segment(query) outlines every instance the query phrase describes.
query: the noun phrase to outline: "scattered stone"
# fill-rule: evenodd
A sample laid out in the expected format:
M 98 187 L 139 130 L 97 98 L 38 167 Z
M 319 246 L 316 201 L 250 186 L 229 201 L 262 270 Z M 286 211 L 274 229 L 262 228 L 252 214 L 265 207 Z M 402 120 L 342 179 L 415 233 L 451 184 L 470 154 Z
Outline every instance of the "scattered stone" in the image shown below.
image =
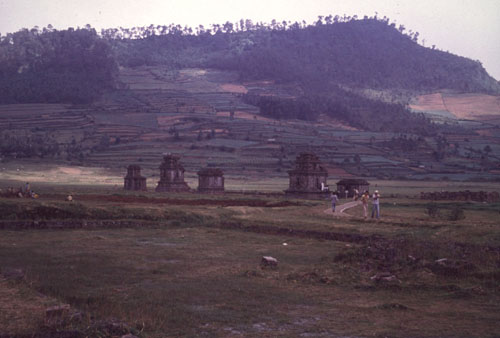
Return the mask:
M 386 272 L 382 272 L 384 273 L 378 273 L 371 277 L 370 278 L 371 280 L 378 281 L 390 281 L 388 282 L 395 281 L 401 283 L 401 281 L 393 274 Z
M 391 310 L 406 310 L 410 309 L 406 306 L 398 303 L 387 303 L 383 304 L 376 307 L 380 309 Z
M 85 318 L 85 314 L 83 312 L 77 311 L 72 313 L 69 319 L 70 319 L 70 322 L 78 322 L 76 323 L 82 322 Z
M 114 319 L 108 320 L 102 320 L 96 322 L 89 328 L 97 333 L 92 336 L 102 336 L 106 337 L 119 336 L 121 337 L 125 335 L 129 335 L 132 330 L 129 325 L 124 322 Z
M 64 305 L 59 305 L 50 307 L 46 309 L 46 319 L 49 320 L 55 320 L 60 319 L 68 315 L 70 310 L 70 305 L 68 304 L 62 304 Z
M 433 264 L 427 266 L 433 273 L 441 275 L 452 276 L 465 276 L 476 271 L 477 271 L 477 267 L 473 264 L 465 260 L 459 260 L 453 259 L 443 258 L 441 259 L 435 260 Z
M 262 274 L 256 270 L 248 270 L 244 272 L 243 275 L 247 277 L 262 277 Z
M 278 261 L 276 258 L 269 256 L 263 256 L 260 264 L 262 268 L 269 268 L 276 269 L 278 266 Z
M 25 273 L 25 271 L 21 268 L 2 268 L 1 270 L 1 274 L 8 280 L 20 280 L 24 279 Z

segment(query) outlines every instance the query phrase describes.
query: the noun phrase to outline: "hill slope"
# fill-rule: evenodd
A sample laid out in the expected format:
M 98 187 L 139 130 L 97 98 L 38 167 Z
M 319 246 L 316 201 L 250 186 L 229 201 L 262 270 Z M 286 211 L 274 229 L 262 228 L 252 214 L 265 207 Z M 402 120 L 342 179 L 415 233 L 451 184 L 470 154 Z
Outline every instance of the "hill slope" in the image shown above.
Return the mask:
M 428 91 L 446 88 L 466 92 L 499 93 L 500 89 L 498 82 L 487 74 L 479 62 L 434 49 L 426 48 L 417 43 L 418 33 L 405 36 L 403 28 L 397 29 L 394 24 L 372 18 L 345 22 L 317 23 L 311 26 L 293 25 L 287 28 L 259 26 L 236 32 L 219 30 L 215 34 L 201 33 L 197 35 L 180 35 L 175 32 L 162 35 L 152 35 L 143 39 L 131 39 L 113 40 L 121 63 L 133 65 L 166 65 L 170 67 L 212 67 L 237 71 L 244 80 L 271 79 L 280 82 L 299 82 L 306 92 L 330 90 L 333 83 L 351 87 L 418 90 Z
M 350 175 L 386 178 L 441 179 L 445 177 L 452 179 L 498 179 L 500 144 L 499 121 L 471 121 L 449 120 L 448 124 L 470 125 L 470 128 L 448 129 L 446 133 L 423 135 L 394 132 L 369 132 L 352 127 L 325 114 L 319 114 L 317 121 L 305 121 L 296 119 L 280 120 L 269 118 L 260 113 L 258 108 L 243 102 L 242 93 L 260 93 L 263 97 L 284 96 L 296 89 L 270 82 L 240 82 L 234 72 L 198 69 L 183 69 L 173 73 L 163 66 L 120 70 L 120 79 L 131 88 L 107 94 L 92 106 L 79 109 L 62 105 L 0 105 L 0 154 L 15 172 L 21 162 L 61 163 L 66 166 L 70 163 L 93 167 L 114 168 L 121 177 L 125 166 L 132 163 L 141 165 L 145 175 L 156 181 L 163 152 L 180 153 L 191 183 L 196 180 L 195 173 L 202 167 L 221 167 L 230 183 L 235 176 L 242 180 L 285 179 L 297 155 L 304 151 L 316 152 L 328 170 L 332 180 Z M 455 100 L 472 100 L 463 96 L 456 96 Z M 422 102 L 418 108 L 427 109 Z

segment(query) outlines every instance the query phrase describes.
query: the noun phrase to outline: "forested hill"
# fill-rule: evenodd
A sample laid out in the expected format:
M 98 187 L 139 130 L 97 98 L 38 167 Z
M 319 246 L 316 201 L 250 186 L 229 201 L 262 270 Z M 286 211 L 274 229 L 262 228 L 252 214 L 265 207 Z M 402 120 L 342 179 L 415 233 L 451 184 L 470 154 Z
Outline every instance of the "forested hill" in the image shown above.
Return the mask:
M 290 30 L 270 34 L 247 51 L 236 57 L 230 58 L 229 66 L 239 71 L 246 77 L 268 77 L 286 80 L 293 79 L 306 79 L 333 82 L 355 87 L 372 88 L 401 88 L 413 90 L 436 90 L 445 88 L 468 92 L 497 92 L 499 87 L 497 82 L 487 75 L 480 63 L 448 53 L 423 47 L 417 43 L 418 34 L 405 35 L 387 23 L 371 19 L 326 25 L 311 26 L 304 29 Z
M 177 26 L 153 26 L 130 29 L 107 29 L 98 34 L 91 27 L 58 31 L 51 28 L 24 30 L 0 37 L 0 103 L 35 102 L 63 102 L 84 103 L 91 102 L 103 91 L 117 86 L 117 66 L 165 65 L 172 69 L 187 67 L 208 67 L 236 71 L 243 80 L 267 79 L 282 83 L 293 82 L 301 87 L 305 95 L 326 93 L 334 90 L 363 88 L 426 91 L 445 89 L 467 92 L 500 93 L 499 83 L 488 75 L 480 63 L 432 48 L 425 48 L 417 43 L 418 33 L 406 33 L 404 27 L 389 23 L 388 19 L 366 18 L 361 20 L 328 16 L 311 25 L 303 23 L 288 23 L 254 24 L 249 20 L 204 28 L 200 26 L 194 30 Z
M 232 24 L 217 26 L 211 30 L 199 30 L 194 36 L 176 26 L 156 28 L 151 26 L 139 34 L 148 37 L 141 39 L 126 39 L 135 32 L 114 30 L 107 32 L 107 36 L 113 38 L 120 63 L 132 66 L 164 64 L 174 67 L 211 67 L 238 71 L 244 80 L 269 79 L 285 82 L 300 82 L 309 87 L 316 83 L 315 89 L 335 84 L 361 88 L 424 90 L 450 89 L 465 92 L 499 93 L 500 89 L 498 82 L 490 77 L 479 62 L 438 50 L 421 46 L 417 42 L 419 33 L 413 32 L 405 33 L 404 27 L 389 23 L 386 19 L 367 18 L 362 20 L 323 20 L 307 26 L 297 23 L 290 25 L 255 26 L 247 22 L 238 29 Z
M 96 31 L 89 27 L 85 29 L 72 29 L 60 31 L 45 27 L 42 32 L 35 28 L 31 30 L 24 29 L 18 32 L 4 36 L 0 36 L 0 103 L 56 103 L 60 102 L 69 103 L 88 103 L 99 97 L 103 91 L 115 88 L 118 69 L 114 54 L 109 43 L 97 35 Z

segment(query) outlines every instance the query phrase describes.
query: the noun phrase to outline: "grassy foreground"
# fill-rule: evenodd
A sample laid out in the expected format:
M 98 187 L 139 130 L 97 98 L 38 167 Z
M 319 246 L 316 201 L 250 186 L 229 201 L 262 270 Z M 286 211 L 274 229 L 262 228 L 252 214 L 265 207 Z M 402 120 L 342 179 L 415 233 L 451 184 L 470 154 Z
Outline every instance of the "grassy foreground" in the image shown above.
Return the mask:
M 42 194 L 39 200 L 1 199 L 0 270 L 8 277 L 9 271 L 23 271 L 21 279 L 0 278 L 0 334 L 55 336 L 57 332 L 69 332 L 75 336 L 117 336 L 130 332 L 141 337 L 190 336 L 379 336 L 420 337 L 424 336 L 475 337 L 497 336 L 499 330 L 500 310 L 500 231 L 498 227 L 499 204 L 437 202 L 438 213 L 432 217 L 427 214 L 428 202 L 396 194 L 383 199 L 381 221 L 363 220 L 361 208 L 357 207 L 348 211 L 351 217 L 336 217 L 328 213 L 328 201 L 285 201 L 280 197 L 227 194 L 223 196 L 175 195 L 165 197 L 149 193 L 140 196 L 114 191 L 101 195 L 84 189 L 80 195 L 76 190 L 74 203 L 63 202 L 63 190 L 54 189 Z M 45 309 L 53 304 L 70 304 L 72 313 L 56 321 L 47 320 Z M 261 256 L 273 256 L 279 260 L 277 269 L 261 268 Z M 451 210 L 457 207 L 463 209 L 465 218 L 450 221 Z M 71 225 L 71 229 L 36 229 L 57 223 Z M 32 228 L 23 230 L 11 228 L 19 223 Z

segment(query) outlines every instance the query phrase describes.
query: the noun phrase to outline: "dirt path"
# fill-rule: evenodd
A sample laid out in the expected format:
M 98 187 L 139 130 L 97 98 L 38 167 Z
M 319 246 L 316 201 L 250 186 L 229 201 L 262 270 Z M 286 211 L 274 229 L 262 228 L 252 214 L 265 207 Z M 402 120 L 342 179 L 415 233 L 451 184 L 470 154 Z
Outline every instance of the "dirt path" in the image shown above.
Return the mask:
M 336 207 L 336 211 L 334 214 L 331 209 L 331 208 L 324 210 L 324 213 L 329 214 L 336 216 L 347 217 L 351 217 L 351 215 L 345 213 L 344 211 L 345 211 L 356 206 L 361 204 L 361 201 L 353 201 L 338 205 Z

